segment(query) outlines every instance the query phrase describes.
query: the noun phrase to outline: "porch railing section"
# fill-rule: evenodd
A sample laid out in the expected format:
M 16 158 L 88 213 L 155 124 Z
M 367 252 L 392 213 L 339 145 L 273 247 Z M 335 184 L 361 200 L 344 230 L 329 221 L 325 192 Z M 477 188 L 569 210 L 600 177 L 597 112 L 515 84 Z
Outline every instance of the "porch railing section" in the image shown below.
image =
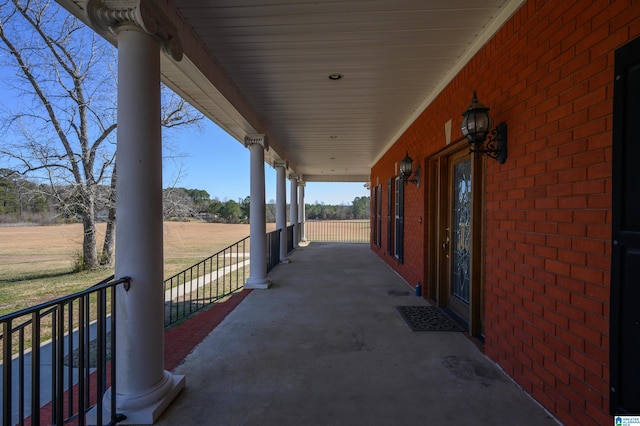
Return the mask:
M 248 277 L 249 269 L 249 238 L 248 236 L 171 277 L 164 281 L 165 291 L 165 328 L 185 319 L 194 313 L 217 301 L 227 297 L 241 289 Z
M 319 220 L 307 220 L 305 223 L 305 236 L 308 241 L 323 242 L 339 242 L 362 243 L 368 243 L 370 240 L 370 220 L 339 220 L 335 221 Z
M 25 424 L 25 418 L 29 418 L 29 424 L 63 424 L 72 421 L 84 426 L 88 410 L 95 406 L 97 423 L 102 425 L 104 408 L 102 396 L 110 384 L 113 405 L 107 409 L 111 414 L 110 425 L 124 418 L 116 414 L 115 401 L 116 384 L 115 373 L 115 356 L 109 364 L 110 354 L 116 352 L 116 290 L 119 285 L 128 290 L 129 278 L 114 280 L 112 276 L 86 290 L 0 317 L 2 362 L 2 425 Z M 41 410 L 41 404 L 51 401 L 50 410 Z
M 287 234 L 287 252 L 291 252 L 294 248 L 294 229 L 295 225 L 294 224 L 290 225 L 286 228 Z
M 277 229 L 266 234 L 267 240 L 267 272 L 271 271 L 272 269 L 280 263 L 280 240 L 281 230 Z

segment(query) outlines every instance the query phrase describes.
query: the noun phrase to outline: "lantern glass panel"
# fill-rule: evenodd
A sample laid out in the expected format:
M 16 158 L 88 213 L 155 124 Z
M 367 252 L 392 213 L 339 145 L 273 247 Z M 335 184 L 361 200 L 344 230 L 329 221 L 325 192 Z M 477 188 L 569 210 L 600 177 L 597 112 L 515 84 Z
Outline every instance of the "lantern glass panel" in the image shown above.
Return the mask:
M 409 176 L 412 172 L 412 159 L 408 156 L 408 152 L 407 155 L 402 159 L 400 167 L 400 171 L 403 176 Z

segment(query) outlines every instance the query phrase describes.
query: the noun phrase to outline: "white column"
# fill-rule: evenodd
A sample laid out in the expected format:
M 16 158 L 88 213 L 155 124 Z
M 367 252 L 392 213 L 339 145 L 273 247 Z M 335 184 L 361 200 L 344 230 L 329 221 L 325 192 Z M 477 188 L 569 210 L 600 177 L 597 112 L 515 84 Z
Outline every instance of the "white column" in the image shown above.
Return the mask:
M 289 176 L 290 182 L 290 223 L 294 225 L 293 230 L 293 244 L 294 248 L 298 247 L 298 237 L 299 233 L 298 216 L 297 186 L 297 175 L 292 174 Z
M 130 290 L 126 291 L 120 286 L 117 295 L 117 359 L 116 370 L 117 384 L 116 405 L 119 413 L 126 415 L 128 423 L 152 424 L 184 385 L 184 376 L 175 376 L 164 370 L 164 329 L 162 165 L 160 110 L 160 43 L 136 25 L 126 24 L 117 28 L 118 44 L 118 69 L 117 196 L 115 277 L 131 276 Z M 109 390 L 104 397 L 108 410 L 111 396 Z
M 307 241 L 305 235 L 305 221 L 306 217 L 305 208 L 305 186 L 306 186 L 305 182 L 299 182 L 298 186 L 299 190 L 299 212 L 300 234 L 300 241 L 305 242 Z
M 267 289 L 271 283 L 267 275 L 267 249 L 266 228 L 265 195 L 264 154 L 265 149 L 268 149 L 268 143 L 265 135 L 250 135 L 245 138 L 245 145 L 250 151 L 250 276 L 244 285 L 245 288 L 252 289 Z
M 287 230 L 286 207 L 286 173 L 287 163 L 284 161 L 276 161 L 274 165 L 276 172 L 276 229 L 280 229 L 280 263 L 289 263 L 289 259 L 287 255 Z

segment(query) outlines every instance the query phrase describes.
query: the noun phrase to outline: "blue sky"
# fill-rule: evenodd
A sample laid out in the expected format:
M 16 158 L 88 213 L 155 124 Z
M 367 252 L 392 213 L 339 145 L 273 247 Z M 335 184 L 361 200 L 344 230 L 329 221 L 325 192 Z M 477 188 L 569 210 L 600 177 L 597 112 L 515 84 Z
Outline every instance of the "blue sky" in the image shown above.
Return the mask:
M 202 131 L 183 129 L 165 132 L 165 157 L 163 172 L 164 185 L 206 190 L 212 198 L 216 197 L 223 201 L 231 199 L 236 200 L 248 196 L 250 192 L 249 150 L 209 120 L 205 119 Z M 305 185 L 305 202 L 309 204 L 322 203 L 332 205 L 349 204 L 357 197 L 369 196 L 369 190 L 364 187 L 364 183 L 334 183 L 310 182 Z M 265 196 L 267 202 L 276 199 L 276 172 L 271 166 L 265 164 Z M 287 202 L 290 201 L 290 187 L 287 179 Z

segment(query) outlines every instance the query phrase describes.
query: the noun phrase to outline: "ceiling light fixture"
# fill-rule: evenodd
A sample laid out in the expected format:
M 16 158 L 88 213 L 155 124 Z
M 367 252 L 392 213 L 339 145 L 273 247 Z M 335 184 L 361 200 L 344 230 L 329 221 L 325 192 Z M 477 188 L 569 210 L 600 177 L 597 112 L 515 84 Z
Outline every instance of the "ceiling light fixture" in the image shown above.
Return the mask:
M 343 78 L 343 75 L 338 73 L 333 73 L 335 74 L 331 74 L 327 77 L 331 80 L 339 80 Z

